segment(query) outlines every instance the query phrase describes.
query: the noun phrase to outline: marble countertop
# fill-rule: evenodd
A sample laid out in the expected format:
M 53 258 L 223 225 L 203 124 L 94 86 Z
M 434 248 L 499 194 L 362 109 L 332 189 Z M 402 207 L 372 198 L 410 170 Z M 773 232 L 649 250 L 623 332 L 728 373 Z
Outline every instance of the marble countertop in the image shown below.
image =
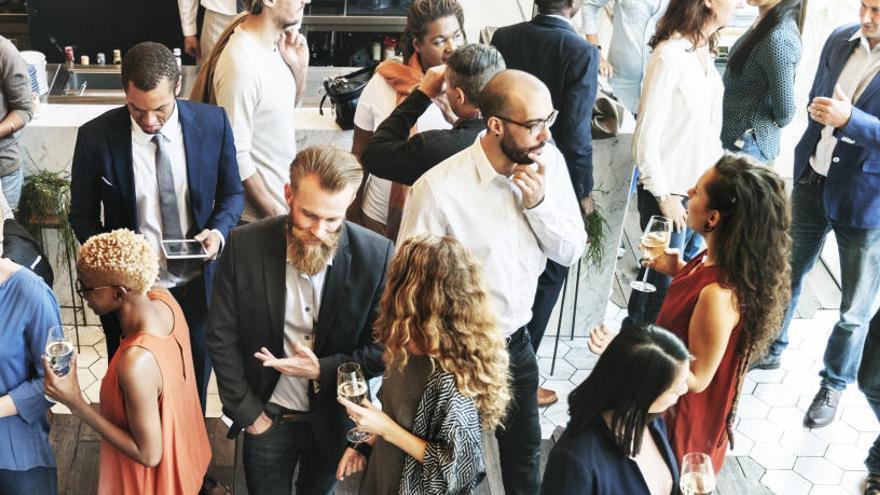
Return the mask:
M 32 120 L 25 129 L 76 128 L 109 110 L 117 107 L 117 105 L 83 104 L 49 104 L 45 112 L 40 116 Z M 296 130 L 334 131 L 343 132 L 336 124 L 334 118 L 329 109 L 325 109 L 324 116 L 320 115 L 317 108 L 295 108 L 296 118 Z

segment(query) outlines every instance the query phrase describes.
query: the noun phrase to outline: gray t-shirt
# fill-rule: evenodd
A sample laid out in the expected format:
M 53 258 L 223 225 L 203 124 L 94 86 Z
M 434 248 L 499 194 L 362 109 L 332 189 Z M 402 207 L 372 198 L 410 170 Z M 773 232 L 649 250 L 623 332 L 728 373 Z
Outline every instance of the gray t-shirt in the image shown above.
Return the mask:
M 412 431 L 415 415 L 429 376 L 432 371 L 432 364 L 429 356 L 410 356 L 406 367 L 402 370 L 392 367 L 386 370 L 382 388 L 382 409 L 392 419 L 405 429 Z M 406 454 L 401 449 L 379 438 L 373 449 L 358 494 L 363 495 L 398 495 Z
M 0 35 L 0 121 L 9 113 L 12 112 L 16 113 L 25 125 L 30 121 L 32 116 L 30 104 L 31 96 L 31 87 L 29 78 L 27 74 L 27 65 L 14 45 L 7 39 Z M 7 175 L 18 170 L 21 166 L 21 150 L 17 138 L 17 132 L 0 139 L 0 176 Z M 17 127 L 16 132 L 21 128 Z

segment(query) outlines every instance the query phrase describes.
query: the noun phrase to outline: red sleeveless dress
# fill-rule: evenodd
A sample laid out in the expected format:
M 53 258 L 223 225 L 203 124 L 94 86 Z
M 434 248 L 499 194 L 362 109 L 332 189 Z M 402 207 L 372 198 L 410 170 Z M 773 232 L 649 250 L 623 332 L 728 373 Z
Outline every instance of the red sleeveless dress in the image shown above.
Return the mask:
M 666 412 L 665 417 L 672 446 L 680 467 L 683 456 L 688 453 L 697 452 L 706 453 L 711 457 L 716 474 L 720 471 L 728 446 L 727 419 L 732 409 L 737 386 L 740 360 L 735 357 L 737 343 L 741 332 L 741 323 L 737 323 L 731 334 L 718 369 L 708 387 L 702 392 L 684 394 L 675 406 Z M 667 293 L 656 323 L 677 335 L 689 347 L 689 324 L 702 288 L 722 280 L 722 275 L 718 266 L 703 266 L 704 250 L 675 275 Z
M 164 337 L 141 332 L 123 339 L 108 368 L 100 389 L 101 415 L 127 431 L 130 427 L 126 414 L 124 400 L 119 384 L 118 360 L 128 347 L 138 346 L 152 353 L 161 370 L 163 390 L 158 402 L 161 420 L 162 456 L 158 466 L 147 467 L 130 458 L 106 441 L 101 441 L 98 495 L 149 494 L 153 495 L 196 494 L 200 489 L 211 458 L 211 449 L 196 388 L 188 327 L 181 309 L 172 295 L 163 291 L 150 291 L 148 298 L 161 301 L 172 309 L 174 320 L 173 333 Z

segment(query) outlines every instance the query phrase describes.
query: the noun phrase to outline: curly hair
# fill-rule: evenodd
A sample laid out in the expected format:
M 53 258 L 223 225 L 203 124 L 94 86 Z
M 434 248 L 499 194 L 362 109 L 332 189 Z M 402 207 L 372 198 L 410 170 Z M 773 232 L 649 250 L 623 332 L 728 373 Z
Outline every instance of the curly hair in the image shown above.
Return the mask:
M 453 237 L 418 236 L 405 240 L 398 250 L 390 268 L 374 329 L 375 338 L 384 345 L 384 360 L 387 367 L 396 366 L 402 370 L 408 361 L 408 346 L 410 342 L 416 345 L 444 370 L 454 376 L 457 388 L 464 396 L 473 398 L 480 413 L 482 428 L 491 429 L 499 425 L 505 414 L 511 398 L 508 373 L 509 359 L 504 340 L 498 331 L 482 281 L 481 269 L 470 253 Z
M 446 17 L 455 16 L 464 35 L 464 10 L 457 0 L 414 0 L 410 6 L 407 16 L 407 23 L 401 38 L 400 48 L 404 62 L 408 61 L 415 51 L 414 44 L 417 40 L 421 40 L 427 33 L 427 23 Z
M 119 285 L 139 294 L 145 294 L 156 281 L 159 271 L 158 256 L 144 236 L 125 229 L 120 229 L 105 233 L 99 234 L 89 238 L 80 248 L 76 265 L 79 273 L 89 274 L 111 285 Z
M 709 200 L 708 207 L 721 213 L 721 220 L 714 231 L 717 244 L 715 256 L 716 263 L 724 274 L 724 285 L 734 291 L 742 324 L 742 335 L 737 346 L 737 357 L 744 361 L 750 356 L 761 356 L 776 337 L 790 299 L 790 238 L 788 233 L 791 220 L 789 203 L 782 179 L 771 169 L 761 165 L 742 154 L 726 154 L 715 165 L 714 179 L 708 182 L 705 187 Z
M 714 15 L 710 7 L 706 6 L 704 0 L 670 0 L 667 10 L 658 22 L 654 35 L 647 44 L 653 49 L 663 41 L 670 39 L 676 33 L 680 34 L 691 42 L 695 46 L 699 46 L 707 42 L 710 50 L 714 54 L 719 35 L 717 31 L 706 38 L 702 30 Z

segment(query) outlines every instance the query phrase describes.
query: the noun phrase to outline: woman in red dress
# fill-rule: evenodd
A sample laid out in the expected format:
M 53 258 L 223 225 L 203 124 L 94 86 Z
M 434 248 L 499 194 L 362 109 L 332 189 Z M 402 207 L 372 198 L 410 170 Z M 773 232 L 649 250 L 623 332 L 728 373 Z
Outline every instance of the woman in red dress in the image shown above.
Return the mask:
M 687 264 L 682 262 L 677 251 L 671 250 L 649 263 L 650 268 L 674 276 L 656 323 L 680 336 L 694 357 L 690 364 L 689 391 L 666 415 L 669 435 L 680 466 L 683 455 L 692 452 L 703 452 L 711 457 L 716 473 L 720 471 L 729 443 L 739 390 L 750 359 L 761 355 L 775 336 L 790 296 L 789 237 L 790 212 L 783 182 L 771 169 L 760 166 L 743 155 L 726 155 L 707 171 L 689 192 L 687 224 L 705 238 L 707 248 Z M 607 330 L 600 328 L 591 333 L 593 350 L 600 351 L 607 345 Z

